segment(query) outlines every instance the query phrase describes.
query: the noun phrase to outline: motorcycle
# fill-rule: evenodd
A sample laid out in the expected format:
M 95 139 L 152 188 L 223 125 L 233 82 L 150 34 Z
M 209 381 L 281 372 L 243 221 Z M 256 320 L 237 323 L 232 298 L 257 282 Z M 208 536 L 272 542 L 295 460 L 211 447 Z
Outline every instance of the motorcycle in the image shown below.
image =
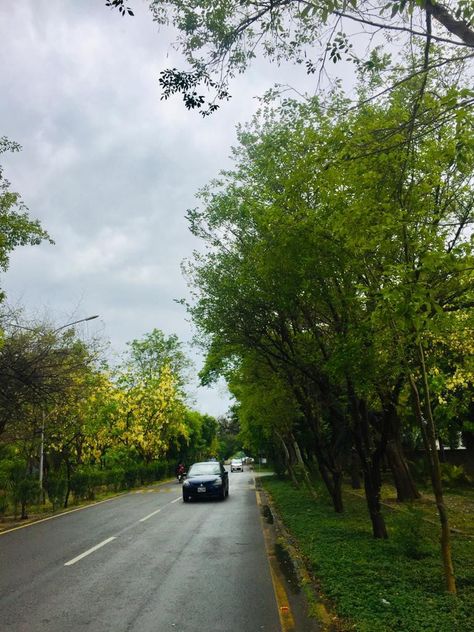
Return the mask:
M 186 476 L 186 472 L 184 471 L 177 473 L 177 479 L 180 484 L 185 480 Z

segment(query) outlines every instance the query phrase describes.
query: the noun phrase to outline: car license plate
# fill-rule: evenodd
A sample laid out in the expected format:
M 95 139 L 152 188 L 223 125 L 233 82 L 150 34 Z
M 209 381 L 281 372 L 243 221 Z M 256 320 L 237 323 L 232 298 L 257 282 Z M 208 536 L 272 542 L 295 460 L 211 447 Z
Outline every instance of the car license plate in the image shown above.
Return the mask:
M 201 492 L 206 492 L 206 487 L 204 486 L 199 486 L 197 489 L 197 491 L 203 493 Z

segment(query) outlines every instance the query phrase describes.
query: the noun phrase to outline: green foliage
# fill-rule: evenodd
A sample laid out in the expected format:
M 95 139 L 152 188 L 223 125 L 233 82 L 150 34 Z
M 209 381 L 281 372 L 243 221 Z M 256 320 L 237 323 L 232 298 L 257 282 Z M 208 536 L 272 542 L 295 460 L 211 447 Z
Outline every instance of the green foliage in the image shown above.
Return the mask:
M 173 68 L 162 71 L 160 81 L 164 99 L 179 93 L 187 109 L 196 109 L 206 116 L 218 109 L 220 101 L 230 99 L 228 84 L 236 74 L 242 74 L 260 54 L 278 64 L 286 59 L 299 66 L 304 66 L 309 74 L 324 70 L 326 60 L 355 64 L 363 73 L 368 71 L 380 79 L 385 79 L 380 71 L 385 69 L 388 55 L 373 36 L 379 29 L 390 34 L 390 43 L 396 38 L 400 46 L 411 41 L 413 51 L 415 38 L 427 37 L 422 27 L 414 27 L 413 15 L 420 19 L 427 6 L 425 1 L 390 0 L 373 3 L 364 0 L 344 2 L 337 0 L 326 0 L 316 3 L 302 3 L 296 0 L 263 3 L 252 0 L 236 3 L 225 0 L 196 0 L 190 3 L 185 0 L 151 0 L 150 5 L 155 21 L 162 25 L 173 25 L 178 32 L 176 45 L 187 61 L 188 70 Z M 430 2 L 430 17 L 444 27 L 441 33 L 441 41 L 451 54 L 451 58 L 444 52 L 432 62 L 434 66 L 450 63 L 455 67 L 463 59 L 459 44 L 465 43 L 464 56 L 468 56 L 474 40 L 474 31 L 471 18 L 474 13 L 472 0 L 458 0 L 449 5 Z M 367 46 L 354 46 L 366 49 L 366 54 L 360 57 L 352 48 L 351 37 L 339 29 L 354 19 L 361 27 L 366 39 Z M 413 66 L 413 56 L 407 55 L 406 67 L 398 68 L 404 79 L 419 71 L 419 66 Z M 438 39 L 438 29 L 429 32 L 433 41 Z M 360 43 L 360 32 L 355 42 Z
M 347 627 L 362 632 L 446 632 L 463 632 L 474 627 L 474 614 L 472 607 L 474 596 L 474 542 L 470 539 L 454 538 L 454 559 L 458 572 L 459 594 L 454 598 L 444 592 L 442 573 L 436 553 L 428 546 L 422 559 L 414 559 L 406 554 L 405 542 L 397 537 L 386 541 L 374 541 L 365 520 L 366 509 L 360 501 L 352 496 L 345 498 L 347 513 L 337 516 L 323 499 L 316 502 L 305 490 L 295 490 L 290 483 L 266 478 L 262 482 L 271 493 L 279 514 L 294 537 L 318 580 L 322 591 L 334 604 L 337 614 L 347 621 Z M 414 518 L 394 512 L 387 516 L 388 526 L 394 533 L 404 519 L 411 525 Z M 424 525 L 420 530 L 430 529 L 430 525 Z
M 18 504 L 22 506 L 22 517 L 26 517 L 26 506 L 33 502 L 39 497 L 39 488 L 38 479 L 28 474 L 27 462 L 22 458 L 13 450 L 7 446 L 6 449 L 0 450 L 0 492 L 2 513 L 6 513 L 10 504 L 12 505 L 16 516 Z
M 221 459 L 227 459 L 236 454 L 236 452 L 240 449 L 242 444 L 239 435 L 240 428 L 238 416 L 235 409 L 231 409 L 230 414 L 218 418 L 218 425 L 217 436 L 219 443 L 219 455 Z
M 472 171 L 474 152 L 468 150 L 459 161 L 458 142 L 468 145 L 474 118 L 469 110 L 447 110 L 444 99 L 457 104 L 465 98 L 464 87 L 433 73 L 422 87 L 418 77 L 402 83 L 387 96 L 351 110 L 340 92 L 302 104 L 288 100 L 266 108 L 239 131 L 233 166 L 200 192 L 201 207 L 189 212 L 191 231 L 206 242 L 207 249 L 188 264 L 187 271 L 196 302 L 189 309 L 202 337 L 208 341 L 209 356 L 204 376 L 206 380 L 224 375 L 238 402 L 243 442 L 279 441 L 289 462 L 317 460 L 336 479 L 353 446 L 357 449 L 366 476 L 377 478 L 377 464 L 388 433 L 403 435 L 401 423 L 410 424 L 410 378 L 421 383 L 420 345 L 432 378 L 440 371 L 440 358 L 452 354 L 442 367 L 444 385 L 466 368 L 472 329 L 474 251 L 469 231 L 472 203 Z M 446 409 L 456 396 L 452 388 L 442 386 L 434 416 L 452 428 L 456 423 L 455 406 Z M 416 140 L 410 120 L 415 110 L 424 131 Z M 296 445 L 305 448 L 300 459 Z M 372 89 L 362 82 L 360 91 Z
M 27 475 L 15 484 L 12 495 L 14 503 L 21 503 L 22 512 L 21 517 L 26 519 L 27 515 L 26 511 L 28 505 L 38 501 L 40 490 L 37 478 L 30 475 Z
M 218 421 L 212 416 L 202 414 L 197 411 L 187 409 L 185 413 L 184 422 L 188 432 L 188 436 L 180 436 L 168 452 L 167 457 L 170 463 L 176 463 L 181 462 L 188 464 L 199 461 L 205 460 L 209 455 L 218 453 L 217 436 L 219 425 Z
M 122 17 L 129 16 L 134 16 L 133 11 L 125 4 L 125 0 L 106 0 L 104 5 L 110 8 L 118 10 Z
M 108 469 L 103 471 L 102 475 L 103 475 L 104 484 L 110 489 L 115 492 L 125 489 L 125 469 L 118 467 L 113 467 L 112 469 Z
M 141 339 L 136 339 L 126 344 L 129 349 L 124 366 L 129 368 L 133 376 L 138 380 L 142 379 L 149 380 L 156 376 L 160 376 L 165 367 L 169 367 L 179 386 L 183 387 L 187 380 L 191 363 L 183 351 L 183 346 L 176 335 L 167 336 L 160 330 L 156 328 Z
M 125 463 L 123 467 L 114 466 L 107 469 L 101 469 L 95 466 L 81 466 L 71 475 L 70 488 L 77 500 L 85 499 L 89 500 L 93 500 L 99 491 L 106 489 L 113 491 L 118 491 L 131 489 L 138 486 L 152 483 L 161 480 L 167 476 L 170 469 L 166 462 L 157 461 L 150 463 Z
M 441 463 L 441 474 L 443 482 L 450 486 L 463 485 L 468 485 L 472 484 L 472 480 L 465 471 L 464 467 L 461 465 L 457 465 L 445 462 L 446 463 Z
M 89 473 L 82 468 L 72 473 L 70 481 L 70 490 L 74 495 L 76 499 L 81 499 L 90 497 L 90 480 Z
M 18 246 L 31 245 L 38 245 L 44 240 L 52 242 L 47 232 L 42 229 L 38 221 L 30 219 L 25 206 L 19 194 L 11 191 L 9 181 L 5 179 L 3 169 L 0 164 L 0 269 L 5 271 L 8 267 L 10 253 Z M 18 152 L 21 148 L 17 143 L 10 141 L 5 137 L 0 137 L 0 156 L 7 152 Z
M 134 487 L 137 483 L 138 479 L 138 470 L 137 466 L 128 466 L 124 471 L 123 482 L 124 480 L 124 486 L 126 489 L 130 489 Z
M 176 336 L 166 336 L 156 329 L 139 340 L 132 341 L 124 363 L 111 373 L 105 364 L 96 361 L 100 350 L 93 342 L 89 345 L 78 339 L 73 330 L 62 331 L 47 324 L 25 325 L 20 321 L 18 326 L 5 329 L 0 352 L 0 511 L 6 513 L 20 502 L 15 492 L 28 471 L 38 472 L 40 443 L 43 447 L 45 482 L 49 502 L 55 509 L 72 501 L 93 500 L 98 494 L 129 489 L 162 479 L 174 470 L 174 461 L 185 457 L 191 461 L 217 454 L 217 420 L 191 410 L 185 404 L 185 390 L 190 364 Z M 47 504 L 37 509 L 48 510 Z
M 394 539 L 399 548 L 408 557 L 416 560 L 435 555 L 436 551 L 433 540 L 432 528 L 424 519 L 424 514 L 422 510 L 412 505 L 405 505 L 403 512 L 399 512 L 394 520 Z
M 70 488 L 76 499 L 84 499 L 92 500 L 95 498 L 97 490 L 107 482 L 106 471 L 101 470 L 93 466 L 89 465 L 80 467 L 71 475 L 70 484 Z
M 67 481 L 59 472 L 58 474 L 49 476 L 45 482 L 45 486 L 49 500 L 51 503 L 54 511 L 63 506 L 66 498 L 67 486 Z

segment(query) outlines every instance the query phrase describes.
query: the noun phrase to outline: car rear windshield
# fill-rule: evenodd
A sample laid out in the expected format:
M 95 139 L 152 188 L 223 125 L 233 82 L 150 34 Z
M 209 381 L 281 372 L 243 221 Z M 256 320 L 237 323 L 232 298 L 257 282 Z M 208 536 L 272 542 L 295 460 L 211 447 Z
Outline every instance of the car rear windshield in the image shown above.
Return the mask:
M 219 464 L 213 463 L 199 463 L 192 465 L 188 473 L 188 477 L 203 475 L 207 475 L 220 474 L 220 468 Z

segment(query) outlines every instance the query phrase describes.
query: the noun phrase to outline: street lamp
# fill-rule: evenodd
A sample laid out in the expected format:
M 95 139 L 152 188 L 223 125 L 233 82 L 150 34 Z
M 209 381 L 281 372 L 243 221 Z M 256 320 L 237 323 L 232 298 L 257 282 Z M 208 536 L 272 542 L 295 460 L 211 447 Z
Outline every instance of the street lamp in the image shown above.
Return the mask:
M 98 315 L 93 315 L 88 317 L 71 322 L 61 326 L 55 329 L 52 333 L 55 333 L 61 330 L 79 323 L 88 321 L 96 319 L 100 316 Z
M 100 316 L 98 315 L 93 315 L 88 317 L 71 322 L 61 326 L 55 329 L 51 332 L 52 334 L 56 333 L 61 330 L 67 328 L 76 324 L 96 319 Z M 30 331 L 43 335 L 46 333 L 40 330 L 10 322 L 11 323 L 7 323 L 7 326 L 13 327 Z

